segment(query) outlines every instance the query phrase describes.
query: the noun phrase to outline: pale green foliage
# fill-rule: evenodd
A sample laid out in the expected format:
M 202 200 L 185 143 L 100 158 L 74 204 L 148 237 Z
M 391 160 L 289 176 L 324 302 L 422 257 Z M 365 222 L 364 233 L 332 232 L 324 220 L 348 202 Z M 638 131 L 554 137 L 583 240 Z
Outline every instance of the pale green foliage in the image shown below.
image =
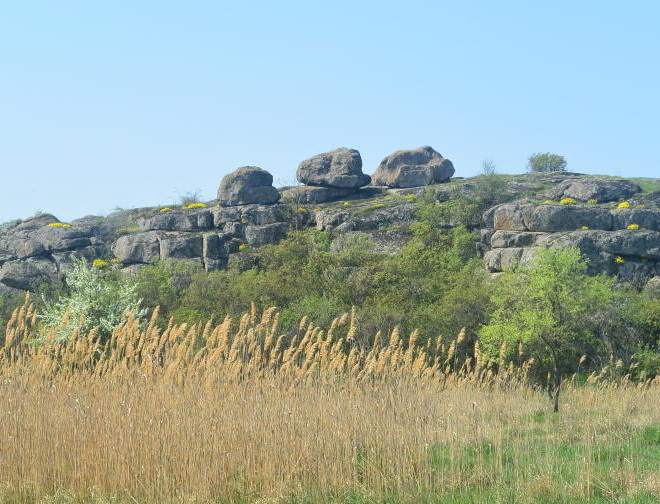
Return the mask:
M 560 155 L 548 152 L 546 153 L 533 153 L 528 159 L 528 171 L 533 172 L 542 172 L 565 171 L 566 169 L 567 163 L 564 157 Z
M 554 379 L 548 386 L 557 394 L 562 373 L 570 369 L 571 364 L 576 364 L 581 355 L 594 352 L 601 342 L 594 337 L 603 318 L 601 312 L 611 310 L 614 318 L 614 301 L 616 294 L 613 288 L 614 279 L 603 276 L 587 276 L 586 271 L 586 262 L 576 247 L 561 249 L 541 249 L 538 258 L 527 268 L 519 268 L 503 275 L 491 300 L 494 308 L 490 322 L 480 330 L 480 337 L 486 350 L 492 356 L 496 355 L 502 343 L 508 344 L 508 349 L 514 349 L 520 341 L 537 360 L 543 371 L 551 373 Z
M 74 267 L 67 275 L 66 281 L 68 286 L 67 293 L 61 295 L 55 300 L 44 300 L 44 305 L 39 315 L 46 330 L 52 327 L 61 327 L 56 338 L 65 340 L 78 328 L 84 333 L 89 331 L 93 328 L 97 328 L 102 339 L 109 336 L 115 327 L 121 322 L 122 316 L 126 311 L 131 311 L 139 318 L 146 316 L 146 309 L 140 309 L 141 302 L 136 293 L 137 286 L 133 283 L 121 282 L 107 278 L 108 273 L 87 263 L 84 259 L 73 258 Z M 68 324 L 61 325 L 66 313 L 68 316 Z

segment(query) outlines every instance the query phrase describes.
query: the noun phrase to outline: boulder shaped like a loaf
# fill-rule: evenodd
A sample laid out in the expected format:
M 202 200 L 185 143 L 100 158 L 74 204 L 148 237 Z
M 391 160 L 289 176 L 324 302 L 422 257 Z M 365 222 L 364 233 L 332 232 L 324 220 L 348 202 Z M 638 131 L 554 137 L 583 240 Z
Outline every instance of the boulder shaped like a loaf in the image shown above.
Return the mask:
M 387 186 L 393 188 L 401 188 L 421 186 L 448 181 L 454 174 L 455 170 L 452 162 L 444 157 L 428 145 L 410 150 L 400 150 L 393 153 L 382 160 L 376 171 L 372 176 L 373 185 Z
M 218 197 L 219 203 L 223 206 L 234 206 L 252 204 L 273 204 L 278 202 L 280 198 L 280 194 L 272 184 L 274 179 L 270 173 L 256 166 L 245 166 L 237 169 L 223 178 L 218 191 Z
M 370 176 L 362 173 L 362 160 L 359 152 L 355 149 L 340 148 L 316 155 L 300 163 L 297 169 L 297 180 L 305 185 L 355 189 L 367 185 L 371 182 Z

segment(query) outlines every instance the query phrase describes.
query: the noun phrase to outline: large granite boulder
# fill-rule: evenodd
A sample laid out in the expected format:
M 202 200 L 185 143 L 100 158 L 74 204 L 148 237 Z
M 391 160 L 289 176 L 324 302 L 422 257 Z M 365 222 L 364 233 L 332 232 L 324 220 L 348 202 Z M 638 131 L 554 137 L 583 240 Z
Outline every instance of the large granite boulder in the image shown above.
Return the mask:
M 642 191 L 640 186 L 628 180 L 612 178 L 582 178 L 584 179 L 568 180 L 564 181 L 558 184 L 549 191 L 547 195 L 550 199 L 554 199 L 571 198 L 582 201 L 595 200 L 599 203 L 622 200 L 630 197 Z
M 258 167 L 252 166 L 246 166 L 239 168 L 222 179 L 218 192 L 218 201 L 223 206 L 234 206 L 252 204 L 273 204 L 279 201 L 280 195 L 276 188 L 272 186 L 273 180 L 272 174 Z
M 448 181 L 454 174 L 455 170 L 453 164 L 428 145 L 410 150 L 399 150 L 386 157 L 381 163 L 372 177 L 372 184 L 400 188 L 421 186 Z
M 355 189 L 369 184 L 371 180 L 370 176 L 362 173 L 362 160 L 359 152 L 355 149 L 339 148 L 329 152 L 318 154 L 300 163 L 297 170 L 297 178 L 299 182 L 307 185 Z

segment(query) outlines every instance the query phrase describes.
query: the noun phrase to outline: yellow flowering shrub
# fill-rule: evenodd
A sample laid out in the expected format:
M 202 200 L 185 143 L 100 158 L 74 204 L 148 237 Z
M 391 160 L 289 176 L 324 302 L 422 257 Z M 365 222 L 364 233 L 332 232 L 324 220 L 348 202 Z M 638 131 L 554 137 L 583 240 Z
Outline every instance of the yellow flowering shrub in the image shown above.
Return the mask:
M 56 223 L 50 223 L 47 225 L 48 227 L 57 228 L 70 228 L 71 226 L 71 224 L 59 222 L 54 222 Z
M 171 208 L 167 207 L 163 207 L 165 208 L 161 208 L 160 211 L 162 213 L 166 213 L 171 211 Z
M 405 198 L 406 201 L 414 201 L 415 199 L 415 195 L 413 194 L 408 194 L 410 195 L 406 195 Z
M 108 265 L 108 261 L 101 259 L 98 258 L 93 260 L 93 266 L 97 267 L 98 268 L 106 268 Z
M 543 201 L 543 204 L 549 205 L 550 204 L 554 204 L 554 201 L 549 199 Z
M 372 208 L 377 209 L 379 209 L 384 207 L 386 206 L 382 203 L 377 203 L 372 205 Z
M 614 260 L 616 264 L 624 264 L 625 262 L 625 260 L 620 256 L 616 256 Z
M 590 204 L 596 204 L 598 203 L 597 200 L 592 198 L 592 199 L 587 200 L 587 203 Z
M 243 252 L 247 250 L 247 248 L 248 248 L 246 244 L 242 243 L 243 244 L 240 244 L 238 248 L 240 252 Z
M 192 203 L 185 206 L 186 209 L 192 209 L 205 208 L 208 206 L 204 203 Z
M 639 229 L 639 225 L 634 223 L 627 225 L 626 229 L 631 230 L 637 230 Z
M 639 205 L 635 205 L 634 208 L 638 209 L 642 209 L 645 208 L 645 205 L 641 204 L 637 204 Z
M 569 197 L 565 197 L 560 200 L 560 204 L 565 205 L 567 205 L 575 203 L 575 199 Z
M 580 230 L 584 231 L 589 230 L 589 227 L 587 226 L 582 226 L 581 225 Z
M 344 206 L 350 206 L 350 202 L 349 201 L 345 201 L 341 204 Z
M 297 210 L 298 213 L 303 214 L 307 213 L 307 209 L 303 207 L 299 207 Z
M 627 209 L 631 207 L 630 203 L 626 201 L 625 201 L 617 204 L 616 208 L 619 209 Z

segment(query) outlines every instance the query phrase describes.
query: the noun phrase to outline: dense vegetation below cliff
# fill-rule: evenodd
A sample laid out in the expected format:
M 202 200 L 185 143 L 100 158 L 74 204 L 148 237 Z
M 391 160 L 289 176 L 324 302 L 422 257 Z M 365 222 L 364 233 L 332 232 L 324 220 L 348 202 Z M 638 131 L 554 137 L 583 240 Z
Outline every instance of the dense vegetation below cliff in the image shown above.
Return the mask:
M 629 362 L 636 355 L 654 361 L 660 318 L 656 291 L 660 242 L 660 219 L 658 181 L 650 179 L 631 181 L 561 172 L 512 176 L 488 175 L 414 188 L 365 187 L 335 202 L 301 203 L 292 189 L 284 189 L 282 202 L 221 207 L 214 202 L 118 211 L 106 217 L 86 217 L 66 224 L 47 214 L 3 225 L 0 234 L 3 320 L 22 298 L 21 289 L 37 290 L 36 302 L 43 304 L 46 315 L 76 295 L 76 282 L 85 285 L 102 284 L 84 303 L 122 308 L 116 298 L 133 299 L 133 306 L 148 310 L 159 306 L 161 321 L 192 322 L 238 315 L 253 306 L 258 309 L 274 306 L 280 307 L 283 328 L 293 328 L 304 316 L 325 327 L 339 314 L 355 306 L 361 335 L 366 341 L 379 331 L 418 329 L 424 338 L 441 334 L 453 338 L 463 329 L 472 342 L 492 320 L 502 283 L 497 277 L 517 264 L 532 264 L 542 248 L 576 247 L 586 262 L 586 274 L 606 274 L 619 280 L 615 298 L 592 308 L 579 330 L 589 335 L 566 356 L 565 368 L 570 369 L 576 354 L 589 353 L 594 361 L 619 357 Z

